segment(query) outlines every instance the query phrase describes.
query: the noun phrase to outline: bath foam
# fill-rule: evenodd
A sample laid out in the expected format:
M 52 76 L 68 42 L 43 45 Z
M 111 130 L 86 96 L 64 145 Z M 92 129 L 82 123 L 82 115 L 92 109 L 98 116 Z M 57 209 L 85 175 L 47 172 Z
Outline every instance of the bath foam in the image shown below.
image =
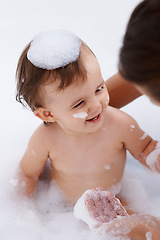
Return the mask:
M 74 62 L 78 59 L 80 52 L 81 41 L 78 36 L 77 37 L 74 33 L 64 30 L 60 30 L 57 29 L 53 30 L 45 31 L 37 35 L 32 41 L 29 49 L 27 55 L 28 60 L 35 66 L 39 68 L 50 70 L 66 66 L 70 63 Z

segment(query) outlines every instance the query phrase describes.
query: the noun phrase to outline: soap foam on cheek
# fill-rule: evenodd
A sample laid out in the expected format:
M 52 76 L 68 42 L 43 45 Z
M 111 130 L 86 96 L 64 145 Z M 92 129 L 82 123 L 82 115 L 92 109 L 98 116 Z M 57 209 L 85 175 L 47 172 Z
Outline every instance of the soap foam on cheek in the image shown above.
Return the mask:
M 77 113 L 73 114 L 73 117 L 76 118 L 84 119 L 89 115 L 85 112 L 79 112 L 81 113 Z

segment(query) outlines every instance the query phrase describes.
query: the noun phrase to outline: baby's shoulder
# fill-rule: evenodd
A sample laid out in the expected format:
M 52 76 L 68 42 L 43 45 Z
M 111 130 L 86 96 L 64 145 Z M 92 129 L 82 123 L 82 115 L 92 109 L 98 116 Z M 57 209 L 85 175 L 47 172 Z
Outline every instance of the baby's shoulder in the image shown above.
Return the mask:
M 30 139 L 30 141 L 35 141 L 39 142 L 46 143 L 49 141 L 50 141 L 51 135 L 53 138 L 54 134 L 54 126 L 51 125 L 53 124 L 47 125 L 45 125 L 44 123 L 39 126 L 37 128 L 32 135 Z
M 112 124 L 116 125 L 120 127 L 124 127 L 129 126 L 132 124 L 135 124 L 133 125 L 137 124 L 135 119 L 131 116 L 123 111 L 122 110 L 111 107 L 109 107 L 109 113 Z

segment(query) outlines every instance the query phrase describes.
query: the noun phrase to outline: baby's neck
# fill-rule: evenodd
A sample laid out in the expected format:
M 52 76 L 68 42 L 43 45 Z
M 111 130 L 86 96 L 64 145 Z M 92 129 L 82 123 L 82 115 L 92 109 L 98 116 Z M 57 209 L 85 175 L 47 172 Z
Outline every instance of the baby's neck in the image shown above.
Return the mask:
M 103 127 L 100 128 L 94 132 L 78 132 L 78 131 L 76 132 L 70 131 L 67 129 L 62 129 L 59 125 L 58 123 L 52 123 L 52 127 L 54 124 L 54 128 L 56 128 L 58 132 L 62 134 L 63 136 L 67 136 L 67 137 L 72 139 L 72 138 L 76 140 L 77 139 L 81 140 L 82 141 L 84 139 L 89 138 L 87 139 L 91 138 L 95 138 L 93 137 L 100 135 L 98 134 L 102 134 L 103 128 Z

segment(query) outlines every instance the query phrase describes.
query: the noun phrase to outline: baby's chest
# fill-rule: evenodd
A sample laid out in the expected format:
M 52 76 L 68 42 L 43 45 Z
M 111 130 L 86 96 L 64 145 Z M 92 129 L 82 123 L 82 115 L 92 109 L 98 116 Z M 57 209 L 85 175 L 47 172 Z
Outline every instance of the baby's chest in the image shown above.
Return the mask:
M 123 157 L 124 159 L 124 152 L 121 150 L 106 143 L 101 143 L 97 142 L 97 143 L 93 148 L 92 144 L 81 144 L 81 146 L 77 146 L 73 144 L 73 146 L 66 144 L 63 148 L 57 148 L 55 152 L 52 152 L 51 156 L 50 156 L 52 164 L 55 170 L 70 172 L 82 172 L 80 171 L 93 172 L 97 171 L 100 169 L 105 169 L 113 168 Z

